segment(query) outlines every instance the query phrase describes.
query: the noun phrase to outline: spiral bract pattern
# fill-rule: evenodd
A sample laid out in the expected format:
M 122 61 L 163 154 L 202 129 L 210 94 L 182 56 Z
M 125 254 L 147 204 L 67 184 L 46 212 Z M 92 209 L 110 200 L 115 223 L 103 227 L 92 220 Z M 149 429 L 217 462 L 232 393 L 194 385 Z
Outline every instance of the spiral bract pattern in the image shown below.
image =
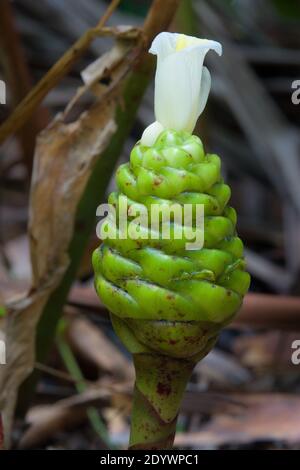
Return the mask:
M 119 211 L 126 195 L 128 203 L 126 233 L 120 236 L 120 226 L 115 231 L 115 236 L 108 236 L 93 255 L 96 290 L 102 301 L 110 311 L 114 328 L 132 354 L 146 353 L 164 355 L 179 359 L 185 359 L 194 363 L 209 351 L 221 328 L 231 320 L 241 305 L 243 297 L 249 286 L 250 278 L 245 269 L 242 241 L 236 235 L 236 213 L 228 204 L 231 189 L 222 181 L 220 158 L 214 154 L 205 154 L 201 140 L 197 137 L 184 132 L 165 130 L 158 138 L 154 146 L 146 147 L 137 142 L 131 153 L 129 162 L 119 167 L 116 177 L 118 191 L 111 194 L 108 201 Z M 187 249 L 187 237 L 176 238 L 177 220 L 168 221 L 169 237 L 162 237 L 165 220 L 159 218 L 159 225 L 153 228 L 151 224 L 153 207 L 159 210 L 169 208 L 175 203 L 183 212 L 185 203 L 192 207 L 192 229 L 202 231 L 203 248 Z M 130 221 L 147 209 L 148 225 L 139 225 L 135 238 L 130 237 Z M 204 209 L 204 227 L 198 228 L 194 209 L 199 203 Z

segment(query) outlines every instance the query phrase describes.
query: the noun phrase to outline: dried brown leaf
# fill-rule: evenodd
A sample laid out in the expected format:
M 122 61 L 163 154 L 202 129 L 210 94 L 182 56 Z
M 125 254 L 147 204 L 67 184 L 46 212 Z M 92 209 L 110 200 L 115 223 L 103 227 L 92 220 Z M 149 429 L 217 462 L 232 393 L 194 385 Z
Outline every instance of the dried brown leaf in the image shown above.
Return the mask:
M 226 393 L 222 393 L 213 391 L 202 392 L 189 390 L 185 392 L 183 400 L 181 407 L 181 412 L 188 415 L 203 414 L 210 415 L 223 413 L 230 414 L 235 414 L 239 413 L 242 406 L 243 406 L 239 401 L 232 398 L 230 394 Z
M 291 347 L 294 340 L 299 340 L 299 333 L 293 333 L 278 331 L 270 331 L 248 336 L 242 335 L 236 338 L 233 345 L 234 353 L 238 357 L 242 364 L 260 373 L 273 372 L 279 372 L 283 374 L 288 373 L 292 371 L 297 372 L 297 367 L 292 363 L 291 358 L 293 350 Z
M 279 441 L 292 444 L 300 441 L 300 431 L 299 427 L 300 411 L 300 396 L 289 394 L 277 394 L 253 394 L 249 395 L 235 394 L 229 396 L 241 405 L 240 412 L 233 415 L 229 414 L 225 411 L 214 417 L 197 432 L 187 433 L 179 433 L 175 440 L 175 444 L 182 447 L 189 446 L 194 446 L 198 448 L 209 446 L 215 447 L 228 444 L 244 444 L 259 441 Z
M 199 376 L 215 386 L 221 388 L 225 388 L 244 385 L 250 382 L 252 377 L 249 371 L 239 363 L 239 361 L 231 354 L 216 349 L 211 351 L 208 355 L 197 364 L 193 372 L 200 375 Z
M 86 418 L 86 411 L 88 407 L 94 406 L 101 407 L 108 406 L 111 400 L 109 392 L 98 389 L 89 389 L 82 393 L 60 401 L 52 405 L 43 405 L 34 407 L 30 409 L 27 415 L 26 420 L 29 426 L 21 438 L 18 447 L 26 449 L 42 445 L 50 438 L 60 431 L 69 429 L 83 422 Z
M 31 371 L 34 363 L 35 335 L 37 324 L 44 307 L 50 295 L 58 285 L 68 266 L 68 247 L 73 234 L 76 210 L 92 170 L 95 161 L 106 147 L 116 128 L 114 118 L 118 100 L 118 89 L 130 67 L 130 61 L 126 55 L 121 62 L 119 59 L 117 69 L 115 61 L 116 53 L 106 55 L 106 70 L 114 69 L 114 79 L 102 96 L 89 110 L 85 112 L 74 122 L 66 124 L 62 115 L 57 116 L 45 131 L 41 133 L 38 139 L 36 148 L 31 191 L 29 230 L 32 271 L 32 286 L 30 292 L 21 299 L 8 305 L 9 314 L 7 318 L 6 333 L 8 348 L 7 366 L 0 373 L 0 407 L 3 411 L 4 426 L 9 436 L 18 388 Z

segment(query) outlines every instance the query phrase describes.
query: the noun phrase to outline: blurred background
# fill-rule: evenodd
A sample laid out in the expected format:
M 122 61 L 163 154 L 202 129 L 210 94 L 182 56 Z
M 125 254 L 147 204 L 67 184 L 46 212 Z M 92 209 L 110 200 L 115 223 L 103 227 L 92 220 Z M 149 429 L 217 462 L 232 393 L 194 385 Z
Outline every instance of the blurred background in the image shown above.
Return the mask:
M 208 104 L 195 131 L 202 139 L 207 151 L 217 153 L 222 157 L 224 177 L 232 189 L 231 203 L 238 212 L 238 231 L 245 244 L 247 264 L 252 277 L 251 291 L 236 322 L 222 333 L 216 348 L 195 368 L 182 408 L 175 445 L 184 449 L 300 448 L 300 366 L 292 358 L 294 341 L 300 339 L 300 92 L 300 6 L 297 0 L 181 0 L 169 30 L 217 40 L 223 44 L 223 58 L 211 53 L 205 59 L 212 76 L 212 88 Z M 62 75 L 17 133 L 11 132 L 0 146 L 0 304 L 0 333 L 18 353 L 18 365 L 5 379 L 4 391 L 17 369 L 18 399 L 17 414 L 10 434 L 12 446 L 20 448 L 65 448 L 70 449 L 125 448 L 128 440 L 133 369 L 131 359 L 113 332 L 105 308 L 100 305 L 93 288 L 93 275 L 90 260 L 92 251 L 98 244 L 94 207 L 103 202 L 114 186 L 113 171 L 119 162 L 128 160 L 130 151 L 146 126 L 153 121 L 153 82 L 150 72 L 148 86 L 126 135 L 125 143 L 106 156 L 112 163 L 98 169 L 100 176 L 93 189 L 77 207 L 77 217 L 69 250 L 71 266 L 63 278 L 57 278 L 46 305 L 39 306 L 40 314 L 33 323 L 22 298 L 45 292 L 49 285 L 34 272 L 43 255 L 41 246 L 34 264 L 30 259 L 33 249 L 33 235 L 43 237 L 43 230 L 52 220 L 49 212 L 38 219 L 43 229 L 34 231 L 39 193 L 34 192 L 35 187 L 42 184 L 41 177 L 31 180 L 33 165 L 38 176 L 38 156 L 34 156 L 37 135 L 76 98 L 76 105 L 68 109 L 67 123 L 72 123 L 94 104 L 97 88 L 77 92 L 83 86 L 82 71 L 91 72 L 88 66 L 113 48 L 114 37 L 101 37 L 94 40 L 68 73 Z M 6 105 L 0 105 L 0 124 L 4 123 L 21 101 L 46 73 L 85 32 L 97 24 L 110 2 L 102 0 L 2 0 L 0 16 L 0 79 L 6 83 Z M 108 26 L 129 25 L 137 27 L 142 25 L 152 2 L 148 0 L 122 0 L 107 22 Z M 33 375 L 19 388 L 26 375 L 25 349 L 31 347 L 29 336 L 37 345 Z M 79 254 L 74 237 L 81 233 L 81 223 L 89 225 L 84 232 L 84 252 Z M 11 307 L 16 319 L 5 332 L 5 321 Z M 72 223 L 61 214 L 59 220 L 61 232 Z M 46 260 L 52 236 L 45 239 L 44 254 Z M 27 226 L 30 215 L 33 229 L 28 237 Z M 60 189 L 47 183 L 49 194 Z M 110 86 L 105 76 L 98 86 Z M 50 153 L 52 159 L 56 155 L 55 145 Z M 59 197 L 53 210 L 59 212 Z

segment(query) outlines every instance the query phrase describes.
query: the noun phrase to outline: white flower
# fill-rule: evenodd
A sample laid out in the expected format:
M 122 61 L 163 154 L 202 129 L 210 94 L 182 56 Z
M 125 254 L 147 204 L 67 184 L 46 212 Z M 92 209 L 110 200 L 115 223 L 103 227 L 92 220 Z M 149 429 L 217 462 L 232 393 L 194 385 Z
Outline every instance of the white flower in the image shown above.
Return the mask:
M 142 136 L 141 143 L 148 146 L 153 145 L 159 134 L 165 129 L 183 130 L 192 133 L 198 118 L 204 109 L 207 101 L 211 85 L 211 79 L 209 71 L 203 64 L 205 56 L 210 49 L 214 50 L 218 55 L 222 55 L 222 47 L 220 43 L 210 40 L 197 38 L 180 34 L 163 32 L 155 38 L 149 52 L 157 56 L 157 67 L 155 79 L 155 113 L 156 121 L 146 128 Z

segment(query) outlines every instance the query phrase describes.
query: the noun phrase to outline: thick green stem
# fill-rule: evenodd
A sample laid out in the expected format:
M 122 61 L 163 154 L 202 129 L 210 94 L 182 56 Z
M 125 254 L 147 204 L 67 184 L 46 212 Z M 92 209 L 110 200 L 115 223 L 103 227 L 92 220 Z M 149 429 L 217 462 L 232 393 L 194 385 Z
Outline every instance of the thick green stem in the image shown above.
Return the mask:
M 131 422 L 130 449 L 148 449 L 155 450 L 172 448 L 175 435 L 177 418 L 184 391 L 193 369 L 194 363 L 161 355 L 143 353 L 134 355 L 134 361 L 136 372 L 136 379 Z

